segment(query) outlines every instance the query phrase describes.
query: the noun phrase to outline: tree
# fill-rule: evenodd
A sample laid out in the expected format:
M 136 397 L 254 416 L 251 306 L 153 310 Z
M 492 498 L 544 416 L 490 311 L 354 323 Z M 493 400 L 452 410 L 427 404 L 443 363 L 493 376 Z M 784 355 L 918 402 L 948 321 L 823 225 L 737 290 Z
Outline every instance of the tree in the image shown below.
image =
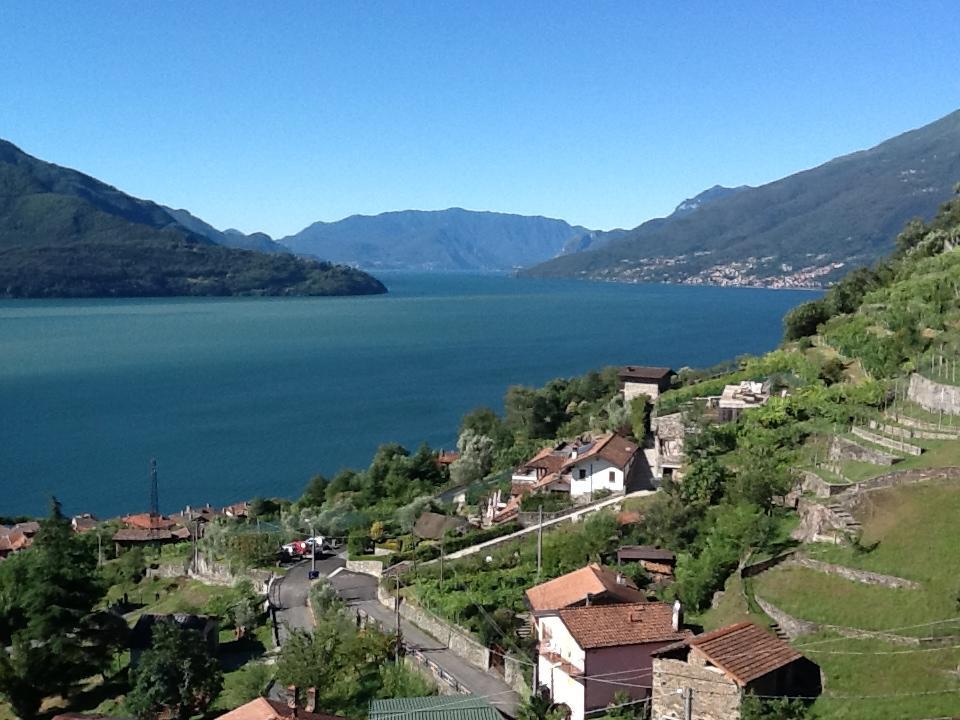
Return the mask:
M 789 341 L 813 335 L 818 332 L 818 326 L 828 320 L 830 316 L 829 310 L 823 300 L 822 299 L 802 304 L 787 313 L 784 319 L 785 339 Z
M 140 720 L 156 719 L 162 716 L 184 720 L 198 714 L 203 714 L 222 689 L 223 679 L 217 659 L 211 656 L 201 634 L 194 630 L 183 629 L 172 623 L 161 622 L 154 625 L 152 633 L 152 648 L 144 653 L 132 674 L 133 686 L 126 698 L 127 709 Z
M 466 485 L 483 479 L 489 472 L 492 466 L 494 443 L 489 436 L 477 434 L 473 429 L 468 429 L 462 432 L 458 440 L 459 458 L 450 465 L 450 479 L 457 485 Z
M 52 499 L 50 516 L 44 520 L 30 550 L 0 563 L 0 643 L 11 646 L 9 654 L 0 652 L 0 693 L 24 718 L 35 714 L 43 698 L 55 694 L 69 696 L 81 680 L 107 669 L 115 651 L 123 646 L 127 629 L 123 620 L 109 613 L 93 610 L 106 591 L 96 567 L 96 555 L 79 536 L 73 533 L 69 521 L 62 514 L 59 502 Z
M 326 490 L 329 484 L 326 478 L 322 475 L 318 474 L 309 481 L 299 501 L 300 507 L 320 507 L 326 499 Z
M 631 429 L 634 437 L 639 444 L 643 443 L 647 432 L 649 411 L 650 405 L 649 398 L 645 395 L 639 395 L 631 400 L 629 406 L 630 419 Z
M 563 720 L 566 714 L 560 706 L 556 705 L 549 699 L 538 693 L 537 694 L 524 700 L 519 707 L 517 713 L 517 720 Z

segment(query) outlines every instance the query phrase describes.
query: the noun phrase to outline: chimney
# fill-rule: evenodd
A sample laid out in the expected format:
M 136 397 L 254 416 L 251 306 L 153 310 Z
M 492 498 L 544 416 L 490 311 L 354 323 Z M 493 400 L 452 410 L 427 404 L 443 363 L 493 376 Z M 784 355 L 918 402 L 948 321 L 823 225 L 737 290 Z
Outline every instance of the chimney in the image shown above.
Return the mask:
M 287 688 L 287 705 L 292 711 L 292 717 L 297 717 L 299 705 L 299 688 L 295 685 L 289 685 Z
M 675 600 L 673 605 L 672 628 L 674 632 L 679 632 L 683 619 L 682 607 L 679 600 Z
M 316 687 L 311 687 L 307 689 L 304 710 L 308 713 L 316 713 Z
M 593 593 L 592 593 L 587 592 L 585 598 L 585 606 L 589 607 L 590 606 L 592 605 L 593 597 Z
M 626 585 L 626 581 L 625 577 L 622 572 L 618 572 L 616 578 L 616 583 L 621 586 Z

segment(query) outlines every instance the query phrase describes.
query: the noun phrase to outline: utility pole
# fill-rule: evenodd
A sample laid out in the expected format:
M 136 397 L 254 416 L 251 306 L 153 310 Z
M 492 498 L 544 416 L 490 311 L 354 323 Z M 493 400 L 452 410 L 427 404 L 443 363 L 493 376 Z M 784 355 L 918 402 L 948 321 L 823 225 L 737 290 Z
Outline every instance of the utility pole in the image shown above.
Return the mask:
M 685 720 L 693 720 L 693 692 L 692 688 L 684 688 L 683 692 L 684 700 L 684 716 Z
M 440 547 L 440 555 L 439 559 L 440 563 L 440 586 L 442 590 L 444 580 L 444 540 L 441 536 Z
M 395 577 L 395 610 L 396 636 L 395 657 L 398 664 L 401 662 L 401 657 L 402 641 L 400 619 L 400 604 L 401 600 L 400 593 L 400 582 L 399 573 Z
M 200 527 L 199 519 L 195 520 L 193 538 L 193 569 L 196 573 L 199 570 L 198 565 L 198 545 L 199 525 Z
M 310 537 L 311 559 L 311 578 L 315 577 L 316 567 L 316 549 L 314 526 L 312 522 L 310 525 Z
M 102 539 L 102 533 L 98 531 L 97 535 L 98 541 L 98 553 L 97 566 L 100 567 L 103 565 Z
M 542 549 L 543 527 L 543 509 L 542 504 L 538 508 L 538 521 L 537 544 L 537 576 L 539 579 L 542 569 Z

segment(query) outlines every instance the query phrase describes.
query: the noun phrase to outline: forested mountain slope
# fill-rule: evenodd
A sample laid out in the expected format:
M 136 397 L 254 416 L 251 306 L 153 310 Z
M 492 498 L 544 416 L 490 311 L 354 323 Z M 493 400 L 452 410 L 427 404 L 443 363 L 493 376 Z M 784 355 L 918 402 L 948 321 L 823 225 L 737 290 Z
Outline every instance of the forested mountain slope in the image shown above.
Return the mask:
M 521 273 L 533 277 L 577 277 L 590 279 L 812 287 L 840 277 L 850 269 L 868 264 L 893 249 L 890 241 L 910 218 L 931 218 L 960 176 L 960 110 L 928 125 L 890 139 L 870 149 L 847 155 L 760 187 L 745 188 L 690 211 L 650 221 L 591 251 L 559 257 Z
M 95 297 L 260 294 L 272 295 L 289 294 L 330 295 L 386 292 L 380 281 L 355 269 L 300 259 L 288 254 L 271 255 L 223 247 L 178 223 L 169 213 L 155 203 L 134 198 L 85 174 L 36 159 L 8 142 L 0 141 L 0 297 Z

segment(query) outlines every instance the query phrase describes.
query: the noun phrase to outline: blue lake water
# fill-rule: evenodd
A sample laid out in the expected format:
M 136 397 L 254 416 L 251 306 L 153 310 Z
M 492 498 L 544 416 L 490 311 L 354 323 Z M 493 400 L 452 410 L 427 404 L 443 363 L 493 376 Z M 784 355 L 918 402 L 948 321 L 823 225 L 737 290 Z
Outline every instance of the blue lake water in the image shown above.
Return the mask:
M 778 344 L 784 312 L 813 296 L 809 292 L 652 285 L 625 285 L 547 280 L 521 280 L 503 276 L 384 273 L 390 295 L 354 298 L 0 301 L 0 515 L 44 512 L 50 494 L 58 496 L 69 513 L 90 511 L 104 517 L 148 507 L 148 459 L 158 458 L 161 511 L 172 512 L 187 504 L 223 504 L 260 495 L 297 496 L 312 474 L 332 474 L 342 467 L 365 467 L 379 443 L 396 440 L 413 449 L 424 440 L 436 447 L 453 447 L 460 416 L 480 404 L 499 409 L 510 384 L 540 385 L 547 380 L 613 364 L 704 366 L 747 352 L 764 352 Z

